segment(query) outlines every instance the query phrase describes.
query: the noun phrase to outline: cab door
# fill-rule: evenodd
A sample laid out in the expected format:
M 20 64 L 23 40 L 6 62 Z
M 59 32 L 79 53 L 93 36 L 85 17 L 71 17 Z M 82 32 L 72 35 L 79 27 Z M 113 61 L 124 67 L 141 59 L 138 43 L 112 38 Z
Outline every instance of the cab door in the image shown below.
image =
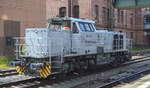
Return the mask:
M 79 53 L 81 48 L 80 49 L 81 44 L 80 33 L 79 27 L 77 23 L 78 22 L 72 22 L 71 26 L 72 24 L 71 30 L 71 34 L 72 32 L 71 37 L 71 42 L 72 52 L 78 54 Z

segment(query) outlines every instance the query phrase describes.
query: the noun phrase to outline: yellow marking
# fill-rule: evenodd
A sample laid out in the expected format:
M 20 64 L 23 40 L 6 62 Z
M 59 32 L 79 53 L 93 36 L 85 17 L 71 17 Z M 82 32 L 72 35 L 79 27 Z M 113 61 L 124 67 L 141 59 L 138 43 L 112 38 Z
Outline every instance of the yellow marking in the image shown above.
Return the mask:
M 47 78 L 51 73 L 51 67 L 49 63 L 45 62 L 44 65 L 44 66 L 45 67 L 41 68 L 40 73 L 40 77 L 43 78 Z
M 46 76 L 47 77 L 49 75 L 47 71 L 46 72 L 45 68 L 43 68 L 43 72 Z
M 16 69 L 17 72 L 19 73 L 21 69 L 20 66 L 17 66 Z
M 23 44 L 21 47 L 22 55 L 25 55 L 26 53 L 26 48 Z
M 42 72 L 40 72 L 40 77 L 43 78 L 44 78 L 44 74 L 43 76 Z
M 21 67 L 20 66 L 20 70 L 19 74 L 22 75 L 23 68 Z
M 51 73 L 51 67 L 49 63 L 44 63 L 48 66 L 46 66 L 49 70 Z
M 41 72 L 42 76 L 43 74 L 43 79 L 44 77 L 45 79 L 46 75 L 43 71 L 42 69 Z
M 50 75 L 50 69 L 46 66 L 45 68 L 48 72 Z
M 25 67 L 17 66 L 16 65 L 16 70 L 20 75 L 24 75 L 25 69 Z

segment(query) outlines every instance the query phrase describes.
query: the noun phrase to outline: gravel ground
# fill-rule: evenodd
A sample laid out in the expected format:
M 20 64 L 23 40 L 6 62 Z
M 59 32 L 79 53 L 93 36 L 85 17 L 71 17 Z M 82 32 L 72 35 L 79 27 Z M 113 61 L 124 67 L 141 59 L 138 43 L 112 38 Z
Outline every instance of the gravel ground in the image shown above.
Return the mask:
M 120 85 L 113 87 L 114 88 L 150 88 L 150 74 L 148 75 L 147 75 L 138 79 L 138 80 L 132 82 L 127 84 L 128 83 L 123 83 Z
M 90 81 L 81 85 L 74 87 L 72 88 L 95 88 L 102 85 L 102 84 L 110 82 L 111 80 L 118 79 L 122 77 L 125 77 L 133 73 L 135 73 L 141 71 L 145 69 L 149 69 L 150 67 L 150 61 L 147 61 L 139 63 L 132 65 L 128 66 L 115 69 L 107 71 L 103 73 L 99 73 L 104 75 L 100 75 L 96 80 L 92 81 Z M 90 78 L 94 78 L 96 75 L 92 75 L 94 76 Z M 91 79 L 89 78 L 87 78 L 87 80 Z M 104 79 L 106 80 L 103 80 Z
M 0 79 L 0 85 L 8 83 L 13 82 L 19 81 L 27 79 L 31 79 L 33 77 L 27 76 L 18 75 L 14 75 L 12 76 L 8 76 L 1 78 Z
M 130 66 L 122 67 L 115 69 L 111 70 L 101 73 L 91 75 L 79 78 L 74 79 L 69 81 L 62 82 L 55 84 L 54 84 L 50 86 L 49 85 L 42 87 L 38 87 L 41 88 L 73 88 L 71 87 L 76 88 L 95 88 L 102 85 L 102 84 L 107 83 L 112 80 L 117 79 L 121 77 L 123 77 L 128 76 L 128 75 L 142 70 L 148 68 L 150 68 L 150 61 L 144 61 L 146 62 L 142 62 L 131 65 Z

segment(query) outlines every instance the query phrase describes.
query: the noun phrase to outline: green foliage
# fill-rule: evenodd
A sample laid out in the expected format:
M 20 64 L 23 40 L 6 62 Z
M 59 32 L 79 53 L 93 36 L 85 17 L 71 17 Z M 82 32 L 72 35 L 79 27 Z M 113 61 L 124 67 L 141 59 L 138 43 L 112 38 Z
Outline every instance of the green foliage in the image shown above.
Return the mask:
M 139 55 L 150 54 L 150 48 L 141 48 L 135 47 L 131 49 L 130 50 L 132 54 L 133 55 Z
M 0 70 L 4 70 L 9 68 L 9 66 L 10 62 L 14 60 L 14 58 L 9 58 L 2 56 L 0 56 Z
M 132 48 L 129 50 L 134 51 L 150 51 L 150 48 L 140 48 L 134 47 L 136 48 Z

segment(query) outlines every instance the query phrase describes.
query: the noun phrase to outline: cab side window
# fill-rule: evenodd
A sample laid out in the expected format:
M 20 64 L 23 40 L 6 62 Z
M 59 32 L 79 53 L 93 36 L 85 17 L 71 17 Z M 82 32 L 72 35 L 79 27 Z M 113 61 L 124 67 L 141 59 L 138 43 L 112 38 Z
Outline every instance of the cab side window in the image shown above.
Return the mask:
M 94 32 L 95 30 L 93 26 L 93 24 L 89 23 L 85 23 L 81 22 L 80 21 L 79 26 L 82 32 Z
M 83 23 L 79 23 L 80 28 L 82 32 L 85 32 L 85 27 Z
M 79 31 L 76 24 L 74 22 L 73 24 L 73 33 L 79 33 Z

